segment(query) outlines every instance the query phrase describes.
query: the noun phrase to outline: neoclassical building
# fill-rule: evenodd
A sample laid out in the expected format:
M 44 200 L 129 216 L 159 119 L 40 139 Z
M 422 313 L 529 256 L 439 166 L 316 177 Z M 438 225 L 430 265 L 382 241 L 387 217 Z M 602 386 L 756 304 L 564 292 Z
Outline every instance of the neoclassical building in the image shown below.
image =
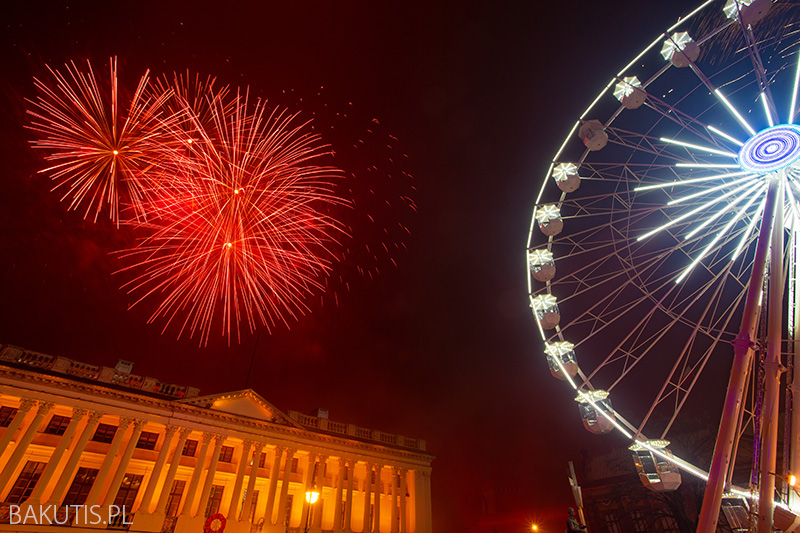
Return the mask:
M 123 360 L 115 368 L 95 366 L 0 344 L 0 531 L 62 531 L 66 524 L 74 530 L 117 529 L 146 532 L 202 533 L 208 517 L 220 513 L 226 518 L 224 533 L 323 532 L 432 533 L 430 479 L 432 457 L 423 441 L 329 420 L 324 410 L 308 415 L 290 411 L 283 413 L 251 389 L 201 397 L 198 390 L 132 374 Z M 101 511 L 102 522 L 76 512 L 93 506 Z M 108 516 L 109 510 L 125 507 L 125 516 Z M 308 503 L 308 492 L 320 493 L 316 503 Z

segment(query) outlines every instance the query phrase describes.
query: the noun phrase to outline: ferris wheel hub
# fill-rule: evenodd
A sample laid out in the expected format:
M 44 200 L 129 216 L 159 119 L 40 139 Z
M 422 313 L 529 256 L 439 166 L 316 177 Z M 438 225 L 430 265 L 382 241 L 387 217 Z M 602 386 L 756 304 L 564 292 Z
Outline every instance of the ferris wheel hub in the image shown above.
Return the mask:
M 744 170 L 762 174 L 776 171 L 796 164 L 800 158 L 800 127 L 793 125 L 783 124 L 771 127 L 761 131 L 746 141 L 739 152 L 738 157 L 738 163 Z

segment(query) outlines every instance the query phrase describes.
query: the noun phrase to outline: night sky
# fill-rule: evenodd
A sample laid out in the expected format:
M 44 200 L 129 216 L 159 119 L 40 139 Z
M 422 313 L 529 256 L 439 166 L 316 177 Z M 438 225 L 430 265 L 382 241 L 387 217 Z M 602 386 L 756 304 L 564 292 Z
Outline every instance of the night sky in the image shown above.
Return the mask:
M 463 532 L 478 527 L 482 493 L 491 488 L 515 495 L 516 520 L 550 521 L 559 528 L 571 499 L 565 472 L 568 460 L 578 460 L 580 449 L 603 449 L 622 442 L 618 436 L 593 436 L 582 428 L 571 390 L 549 375 L 526 295 L 524 251 L 534 199 L 551 158 L 576 118 L 615 72 L 695 3 L 685 2 L 307 2 L 52 2 L 4 2 L 0 10 L 0 174 L 0 251 L 0 342 L 111 367 L 121 358 L 137 363 L 133 373 L 200 388 L 203 395 L 251 387 L 280 409 L 307 412 L 326 406 L 332 419 L 427 440 L 429 451 L 436 455 L 433 472 L 434 530 L 438 533 Z M 156 75 L 181 71 L 217 76 L 223 84 L 250 86 L 255 95 L 278 100 L 286 91 L 310 104 L 348 111 L 356 122 L 378 120 L 382 131 L 394 136 L 406 170 L 414 176 L 416 214 L 398 213 L 412 233 L 375 278 L 360 277 L 337 296 L 290 326 L 247 336 L 229 346 L 219 337 L 201 349 L 195 339 L 176 339 L 176 332 L 147 324 L 148 308 L 128 309 L 129 298 L 120 289 L 114 250 L 127 238 L 108 223 L 92 224 L 59 202 L 48 179 L 35 173 L 44 163 L 28 145 L 24 98 L 34 96 L 32 77 L 72 59 L 104 66 L 112 54 L 118 56 L 123 80 L 134 80 L 148 68 Z

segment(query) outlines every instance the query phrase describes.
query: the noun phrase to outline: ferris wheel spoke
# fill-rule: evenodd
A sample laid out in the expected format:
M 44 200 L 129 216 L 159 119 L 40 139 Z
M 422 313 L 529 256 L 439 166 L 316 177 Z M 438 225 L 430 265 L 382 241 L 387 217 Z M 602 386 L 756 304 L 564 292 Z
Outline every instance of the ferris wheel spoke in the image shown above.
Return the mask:
M 719 231 L 708 245 L 697 256 L 676 280 L 678 282 L 685 278 L 698 263 L 707 256 L 719 240 L 723 238 L 738 221 L 742 219 L 748 209 L 756 200 L 759 196 L 748 194 L 754 192 L 758 188 L 760 193 L 765 193 L 767 185 L 762 185 L 759 187 L 753 187 L 744 194 L 732 202 L 725 208 L 719 210 L 716 214 L 709 218 L 685 237 L 688 239 L 701 230 L 717 218 L 734 209 L 742 199 L 749 197 L 748 201 L 745 205 L 726 225 L 723 229 Z
M 678 108 L 653 95 L 649 95 L 644 104 L 657 113 L 662 117 L 672 122 L 681 127 L 681 129 L 689 132 L 697 137 L 717 146 L 720 147 L 714 137 L 705 133 L 706 130 L 713 131 L 713 127 L 704 123 L 694 116 L 683 112 Z M 723 134 L 723 138 L 740 145 L 735 139 Z
M 747 49 L 760 90 L 760 98 L 762 101 L 769 126 L 774 126 L 777 121 L 778 113 L 771 92 L 770 86 L 756 40 L 753 34 L 752 28 L 749 24 L 745 24 L 741 17 L 741 12 L 737 14 L 745 41 Z M 738 3 L 736 5 L 738 10 Z
M 617 146 L 627 148 L 634 150 L 639 154 L 648 154 L 656 157 L 663 158 L 664 164 L 668 161 L 682 162 L 686 160 L 674 154 L 666 152 L 664 144 L 659 142 L 659 138 L 651 137 L 617 128 L 606 128 L 606 132 L 609 133 L 609 142 Z
M 799 48 L 795 55 L 795 60 L 796 66 L 794 76 L 794 80 L 792 89 L 790 107 L 788 111 L 788 117 L 787 124 L 794 124 L 797 113 L 798 89 L 800 86 L 800 50 Z
M 718 136 L 726 139 L 740 147 L 744 145 L 744 143 L 720 130 L 709 125 L 707 126 L 708 130 Z
M 747 188 L 747 185 L 743 185 L 733 190 L 718 196 L 681 215 L 654 229 L 637 237 L 636 240 L 639 241 L 649 238 L 665 229 L 675 225 L 696 215 L 701 212 L 705 211 L 728 198 L 739 193 Z M 693 195 L 691 196 L 695 197 L 698 195 Z
M 666 138 L 662 137 L 659 140 L 665 143 L 672 144 L 695 150 L 698 150 L 702 152 L 716 154 L 725 156 L 734 159 L 738 158 L 738 155 L 728 151 L 719 150 L 719 149 L 701 146 L 673 139 Z
M 653 347 L 658 345 L 658 341 L 680 322 L 680 317 L 684 316 L 687 310 L 700 301 L 712 287 L 720 284 L 714 283 L 725 276 L 723 272 L 692 295 L 691 299 L 680 304 L 683 309 L 677 309 L 670 323 L 638 346 L 633 343 L 627 351 L 631 353 L 639 353 L 638 348 L 644 348 L 641 354 L 634 357 L 635 361 L 612 383 L 608 390 L 610 390 L 620 382 L 625 376 Z M 635 337 L 637 331 L 644 331 L 644 326 L 648 323 L 655 312 L 660 309 L 670 295 L 680 291 L 679 287 L 673 284 L 651 308 L 647 314 L 635 325 L 603 362 L 599 364 L 595 373 L 614 361 L 614 353 L 624 349 L 625 345 Z M 709 307 L 714 300 L 713 294 L 709 301 Z M 589 378 L 593 377 L 593 373 Z
M 701 318 L 693 330 L 651 407 L 640 425 L 640 429 L 644 427 L 657 406 L 667 399 L 670 395 L 675 394 L 676 404 L 672 415 L 661 435 L 662 439 L 666 438 L 669 430 L 684 406 L 685 402 L 695 385 L 711 355 L 716 348 L 722 334 L 725 329 L 721 328 L 719 333 L 712 343 L 690 368 L 689 365 L 689 357 L 696 342 L 702 320 L 709 312 L 714 313 L 713 304 L 718 301 L 719 296 L 725 284 L 718 283 L 714 293 L 709 300 Z M 738 305 L 733 305 L 727 315 L 726 326 Z M 682 386 L 689 376 L 693 376 L 688 386 Z M 741 291 L 735 303 L 738 304 L 745 292 Z M 672 380 L 680 368 L 678 380 Z M 719 277 L 723 277 L 728 273 L 722 270 Z M 682 399 L 679 395 L 683 392 Z
M 742 171 L 740 172 L 734 172 L 719 174 L 715 174 L 698 178 L 683 179 L 669 182 L 638 186 L 633 189 L 636 192 L 641 192 L 649 190 L 660 189 L 677 186 L 690 185 L 695 185 L 704 182 L 722 180 L 735 177 L 748 176 L 754 176 L 750 171 Z

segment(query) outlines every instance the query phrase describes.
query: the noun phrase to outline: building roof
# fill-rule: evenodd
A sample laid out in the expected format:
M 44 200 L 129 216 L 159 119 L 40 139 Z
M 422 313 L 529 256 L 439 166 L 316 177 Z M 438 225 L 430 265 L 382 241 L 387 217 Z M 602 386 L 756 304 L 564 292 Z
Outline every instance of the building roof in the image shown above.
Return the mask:
M 238 391 L 178 400 L 178 402 L 237 415 L 262 420 L 273 423 L 293 426 L 299 428 L 302 427 L 250 388 Z

